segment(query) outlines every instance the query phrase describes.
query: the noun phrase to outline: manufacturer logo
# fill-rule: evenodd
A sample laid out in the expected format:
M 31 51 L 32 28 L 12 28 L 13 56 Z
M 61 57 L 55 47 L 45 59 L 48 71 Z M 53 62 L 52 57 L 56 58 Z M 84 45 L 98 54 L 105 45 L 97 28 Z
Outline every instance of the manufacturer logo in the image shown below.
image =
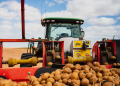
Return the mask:
M 86 41 L 86 44 L 89 44 L 89 41 Z

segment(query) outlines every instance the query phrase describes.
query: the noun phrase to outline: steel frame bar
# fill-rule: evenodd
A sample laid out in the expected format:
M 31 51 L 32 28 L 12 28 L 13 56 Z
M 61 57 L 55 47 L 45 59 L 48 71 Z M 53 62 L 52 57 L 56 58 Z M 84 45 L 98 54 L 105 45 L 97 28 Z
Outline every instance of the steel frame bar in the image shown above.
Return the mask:
M 21 21 L 22 27 L 22 39 L 25 39 L 25 13 L 24 9 L 25 11 L 24 6 L 24 0 L 21 0 L 21 17 L 22 23 Z
M 2 59 L 3 47 L 3 42 L 0 42 L 0 68 L 2 68 Z

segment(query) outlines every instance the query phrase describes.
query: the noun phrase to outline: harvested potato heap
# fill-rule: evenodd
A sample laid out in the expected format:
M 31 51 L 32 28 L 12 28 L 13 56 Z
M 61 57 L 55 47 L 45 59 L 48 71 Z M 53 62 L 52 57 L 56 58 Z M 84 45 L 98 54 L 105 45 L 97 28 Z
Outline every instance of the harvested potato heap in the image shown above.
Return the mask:
M 88 64 L 86 65 L 81 66 L 80 64 L 76 64 L 74 67 L 74 65 L 69 63 L 65 65 L 62 69 L 57 69 L 50 74 L 51 73 L 45 73 L 38 78 L 37 78 L 34 76 L 30 76 L 29 79 L 30 82 L 27 84 L 26 82 L 22 82 L 17 84 L 16 82 L 12 82 L 11 80 L 2 79 L 1 77 L 0 82 L 0 86 L 119 86 L 120 81 L 119 79 L 120 73 L 120 69 L 113 68 L 109 69 L 108 69 L 104 66 L 99 64 L 98 62 L 94 62 L 94 64 L 93 64 L 89 62 L 90 63 L 86 63 Z

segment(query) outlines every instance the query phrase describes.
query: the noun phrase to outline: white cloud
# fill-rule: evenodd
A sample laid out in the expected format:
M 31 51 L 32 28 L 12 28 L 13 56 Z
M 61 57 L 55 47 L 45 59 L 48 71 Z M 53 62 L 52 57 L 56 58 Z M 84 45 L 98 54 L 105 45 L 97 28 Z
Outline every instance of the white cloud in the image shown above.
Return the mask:
M 1 3 L 0 4 L 0 18 L 8 20 L 14 20 L 12 19 L 19 20 L 21 19 L 21 4 L 16 1 L 5 1 Z M 34 6 L 28 6 L 26 3 L 25 5 L 25 20 L 28 21 L 33 21 L 40 20 L 41 19 L 41 15 L 38 9 L 33 7 Z
M 120 19 L 120 17 L 117 17 L 117 19 Z
M 63 3 L 64 3 L 65 0 L 53 0 L 60 4 Z
M 93 25 L 110 25 L 116 23 L 117 21 L 112 18 L 100 17 L 102 18 L 92 18 L 88 20 L 88 24 L 89 23 Z
M 53 0 L 56 2 L 60 4 L 65 2 L 69 0 Z
M 45 27 L 42 27 L 39 21 L 39 24 L 38 22 L 34 22 L 32 23 L 25 23 L 25 32 L 26 36 L 25 36 L 28 40 L 28 38 L 32 38 L 33 37 L 37 39 L 39 37 L 44 38 L 44 35 Z M 20 32 L 21 30 L 21 22 L 18 22 L 13 24 L 15 29 L 20 29 Z M 21 32 L 20 33 L 19 35 L 21 35 Z
M 11 24 L 11 22 L 9 21 L 1 21 L 0 23 L 3 24 Z
M 84 28 L 86 34 L 85 35 L 86 38 L 107 38 L 112 39 L 115 34 L 117 36 L 115 37 L 120 37 L 120 33 L 119 35 L 120 29 L 120 25 L 116 25 L 118 26 L 90 26 L 86 28 Z
M 28 6 L 26 3 L 25 7 L 26 11 L 25 9 L 25 20 L 28 21 L 34 21 L 39 20 L 39 22 L 41 18 L 41 14 L 38 9 L 33 7 L 34 6 Z
M 50 1 L 49 6 L 53 6 L 54 4 L 55 3 L 51 2 Z
M 110 16 L 119 15 L 120 11 L 120 4 L 119 6 L 120 0 L 96 0 L 98 1 L 94 0 L 68 0 L 66 7 L 67 9 L 63 11 L 64 10 L 57 12 L 50 12 L 45 14 L 42 16 L 46 17 L 44 16 L 47 14 L 47 17 L 53 17 L 57 15 L 57 16 L 66 17 L 72 17 L 85 19 L 98 17 L 99 16 Z M 68 14 L 70 15 L 65 15 Z
M 46 4 L 49 2 L 46 0 L 45 3 Z
M 12 35 L 11 29 L 12 31 L 13 27 L 12 26 L 7 24 L 2 24 L 4 25 L 0 25 L 0 39 L 7 38 Z
M 109 39 L 113 39 L 114 34 L 115 35 L 115 39 L 120 39 L 120 33 L 119 35 L 120 29 L 120 25 L 116 25 L 118 26 L 88 26 L 88 27 L 83 29 L 85 32 L 85 39 L 90 39 L 92 41 L 92 45 L 97 41 L 101 41 L 103 37 L 104 38 Z
M 14 28 L 19 29 L 21 29 L 21 22 L 17 22 L 13 24 Z
M 0 25 L 0 30 L 11 30 L 12 28 L 12 26 L 11 25 L 3 24 L 5 25 Z
M 40 23 L 26 23 L 26 27 L 25 25 L 26 31 L 26 38 L 32 38 L 33 37 L 37 39 L 39 37 L 44 38 L 44 35 L 45 27 L 42 27 Z

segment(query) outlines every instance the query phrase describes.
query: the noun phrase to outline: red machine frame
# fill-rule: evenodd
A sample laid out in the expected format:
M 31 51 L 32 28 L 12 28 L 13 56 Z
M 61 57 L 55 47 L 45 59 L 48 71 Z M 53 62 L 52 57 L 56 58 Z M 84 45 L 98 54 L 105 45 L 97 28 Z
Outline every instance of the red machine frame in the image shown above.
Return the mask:
M 24 81 L 29 82 L 28 77 L 29 76 L 34 76 L 37 69 L 41 68 L 39 67 L 31 67 L 29 68 L 15 68 L 5 69 L 0 69 L 0 76 L 3 76 L 7 78 L 8 79 L 10 79 L 17 82 L 21 82 Z M 50 41 L 43 41 L 43 67 L 48 67 L 46 66 L 46 62 L 45 47 L 45 42 L 52 42 Z M 62 50 L 61 54 L 62 60 L 62 64 L 65 64 L 64 57 L 64 41 L 59 41 L 60 47 L 61 45 Z M 0 57 L 2 57 L 2 52 L 3 46 L 2 46 L 1 45 L 0 52 Z M 2 68 L 2 62 L 0 65 L 1 67 Z M 30 72 L 30 75 L 27 73 Z M 58 42 L 58 41 L 54 41 L 57 42 Z M 1 58 L 0 60 L 2 60 Z M 2 44 L 3 45 L 3 42 Z
M 93 45 L 92 52 L 93 53 L 95 53 L 95 56 L 93 57 L 97 57 L 97 60 L 100 64 L 101 62 L 100 58 L 101 58 L 100 54 L 99 43 L 104 43 L 105 41 L 98 41 Z M 106 42 L 110 44 L 114 49 L 115 57 L 116 55 L 116 42 L 109 39 L 108 40 Z M 106 66 L 108 69 L 112 68 L 113 65 L 103 65 Z M 107 48 L 107 45 L 106 46 Z

